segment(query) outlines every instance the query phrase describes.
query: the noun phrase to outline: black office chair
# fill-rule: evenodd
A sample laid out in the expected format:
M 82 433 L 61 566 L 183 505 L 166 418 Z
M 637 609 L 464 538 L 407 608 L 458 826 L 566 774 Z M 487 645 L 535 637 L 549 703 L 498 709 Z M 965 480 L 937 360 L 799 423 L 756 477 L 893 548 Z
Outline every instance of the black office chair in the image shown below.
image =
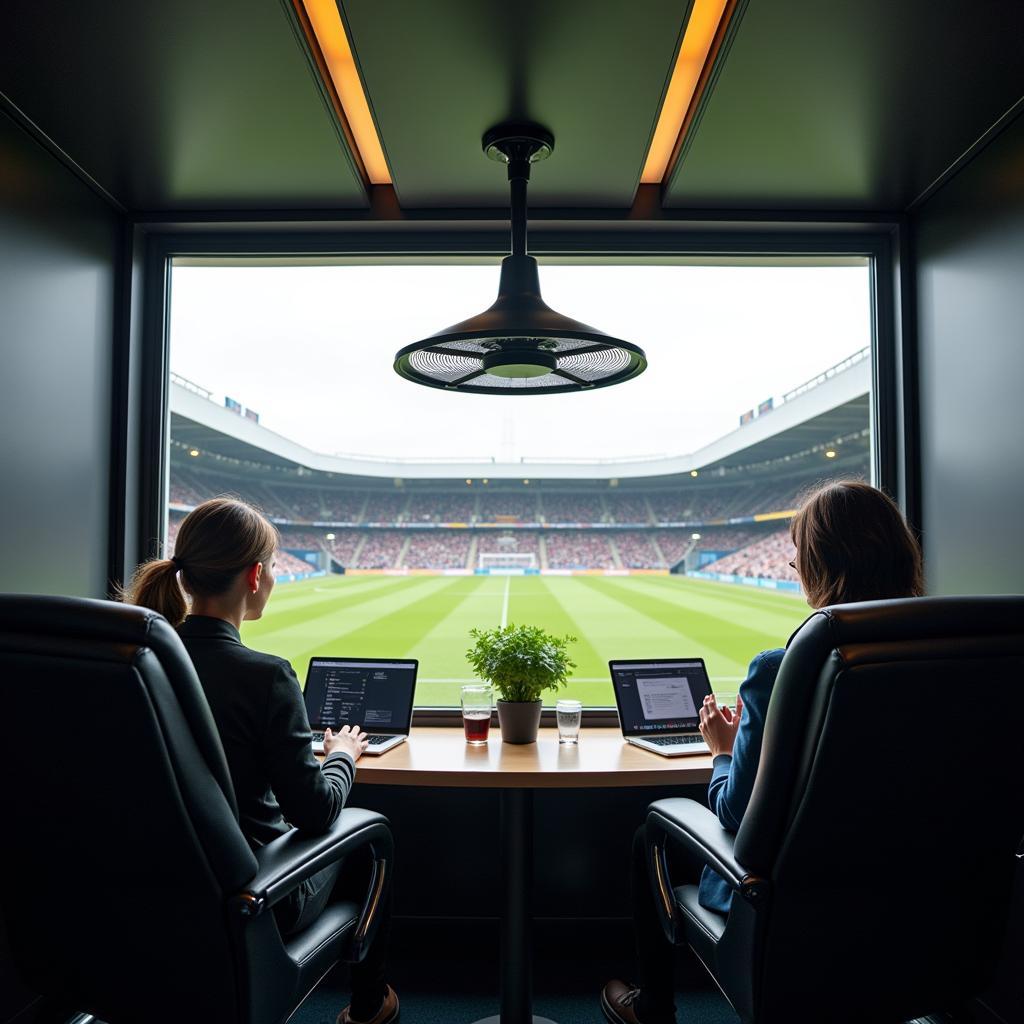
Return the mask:
M 952 1010 L 984 989 L 992 974 L 1005 932 L 1017 852 L 1024 830 L 1024 597 L 881 601 L 832 607 L 812 615 L 790 641 L 773 691 L 756 782 L 738 834 L 727 833 L 708 809 L 693 801 L 670 798 L 650 805 L 646 828 L 649 871 L 668 940 L 691 946 L 745 1023 L 899 1022 L 931 1012 Z M 698 906 L 696 885 L 672 885 L 665 850 L 676 843 L 724 876 L 735 892 L 728 917 Z
M 0 596 L 0 746 L 5 820 L 0 899 L 16 963 L 32 989 L 58 1003 L 112 1022 L 216 1021 L 261 1024 L 284 1021 L 338 959 L 361 960 L 376 930 L 376 910 L 390 882 L 393 841 L 385 818 L 364 810 L 346 809 L 327 833 L 316 837 L 293 831 L 253 853 L 239 830 L 236 804 L 222 746 L 195 671 L 176 633 L 162 617 L 142 609 L 108 602 L 46 597 Z M 340 858 L 368 847 L 372 865 L 366 899 L 331 903 L 311 927 L 283 941 L 270 908 L 308 876 Z

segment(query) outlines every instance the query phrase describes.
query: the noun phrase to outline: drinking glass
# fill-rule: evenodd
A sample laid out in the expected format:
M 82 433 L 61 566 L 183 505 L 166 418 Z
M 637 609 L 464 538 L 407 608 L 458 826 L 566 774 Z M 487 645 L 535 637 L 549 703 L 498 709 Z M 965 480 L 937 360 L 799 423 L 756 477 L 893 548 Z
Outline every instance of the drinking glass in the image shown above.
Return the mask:
M 568 699 L 559 699 L 556 705 L 556 715 L 560 744 L 577 744 L 581 724 L 582 710 L 581 701 Z
M 461 703 L 466 743 L 475 746 L 487 744 L 491 717 L 492 695 L 491 688 L 485 685 L 469 685 L 461 687 Z

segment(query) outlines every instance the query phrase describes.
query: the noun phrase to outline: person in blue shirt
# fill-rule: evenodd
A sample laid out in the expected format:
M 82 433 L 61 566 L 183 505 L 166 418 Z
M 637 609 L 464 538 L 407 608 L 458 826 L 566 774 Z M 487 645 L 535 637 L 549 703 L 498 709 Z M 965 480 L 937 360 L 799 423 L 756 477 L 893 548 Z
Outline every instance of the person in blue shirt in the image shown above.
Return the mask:
M 816 489 L 805 498 L 789 527 L 797 556 L 790 564 L 799 577 L 808 604 L 814 609 L 850 602 L 919 596 L 923 591 L 921 550 L 896 504 L 884 493 L 859 480 L 834 481 Z M 708 791 L 708 804 L 726 830 L 737 831 L 749 804 L 758 768 L 766 714 L 785 651 L 784 647 L 757 653 L 739 690 L 735 711 L 708 695 L 700 710 L 700 730 L 713 755 L 713 769 Z M 610 1024 L 674 1024 L 673 949 L 663 936 L 647 872 L 643 825 L 634 836 L 631 877 L 639 985 L 608 981 L 601 993 L 602 1012 Z M 728 915 L 733 893 L 723 878 L 704 866 L 700 879 L 698 899 L 702 907 Z

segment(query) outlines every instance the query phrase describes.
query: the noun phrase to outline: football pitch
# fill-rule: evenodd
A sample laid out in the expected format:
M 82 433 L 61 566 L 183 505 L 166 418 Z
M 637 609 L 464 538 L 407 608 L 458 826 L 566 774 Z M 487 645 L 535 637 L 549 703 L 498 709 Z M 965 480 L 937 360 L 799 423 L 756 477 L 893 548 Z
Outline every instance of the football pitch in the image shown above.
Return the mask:
M 465 576 L 331 576 L 278 585 L 261 621 L 243 624 L 242 639 L 253 648 L 288 658 L 303 683 L 310 656 L 419 658 L 417 705 L 457 705 L 460 685 L 477 681 L 465 660 L 471 627 L 489 628 L 506 623 L 539 625 L 549 631 L 578 637 L 570 651 L 577 666 L 567 687 L 557 695 L 576 697 L 591 705 L 613 705 L 607 662 L 614 658 L 704 657 L 715 692 L 731 703 L 752 657 L 763 649 L 781 646 L 810 611 L 799 596 L 675 576 L 619 577 Z M 548 692 L 544 703 L 553 703 L 556 695 Z

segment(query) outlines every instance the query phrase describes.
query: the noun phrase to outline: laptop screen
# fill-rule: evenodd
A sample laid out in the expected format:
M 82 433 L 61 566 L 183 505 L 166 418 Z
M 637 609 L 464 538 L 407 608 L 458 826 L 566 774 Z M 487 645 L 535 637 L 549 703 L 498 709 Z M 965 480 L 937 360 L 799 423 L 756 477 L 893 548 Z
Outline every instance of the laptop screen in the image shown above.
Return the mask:
M 712 692 L 703 659 L 688 659 L 667 661 L 612 661 L 610 667 L 622 731 L 625 736 L 640 736 L 667 732 L 694 731 L 699 723 L 699 711 L 705 696 Z
M 410 729 L 416 676 L 418 664 L 416 660 L 390 661 L 363 659 L 313 658 L 310 662 L 304 694 L 310 725 L 317 729 L 336 729 L 343 725 L 357 725 L 367 732 L 407 734 Z

